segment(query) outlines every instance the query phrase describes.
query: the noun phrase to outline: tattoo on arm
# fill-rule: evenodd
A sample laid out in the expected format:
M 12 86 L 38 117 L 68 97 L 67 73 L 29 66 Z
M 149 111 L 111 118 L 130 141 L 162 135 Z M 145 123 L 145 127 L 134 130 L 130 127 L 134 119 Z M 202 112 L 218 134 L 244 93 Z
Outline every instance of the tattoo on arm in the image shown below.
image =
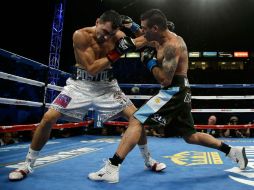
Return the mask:
M 166 74 L 167 73 L 171 79 L 173 78 L 175 71 L 177 67 L 177 58 L 176 60 L 177 55 L 176 51 L 177 51 L 176 47 L 171 45 L 170 45 L 166 47 L 165 46 L 164 53 L 164 58 L 162 64 L 163 68 Z

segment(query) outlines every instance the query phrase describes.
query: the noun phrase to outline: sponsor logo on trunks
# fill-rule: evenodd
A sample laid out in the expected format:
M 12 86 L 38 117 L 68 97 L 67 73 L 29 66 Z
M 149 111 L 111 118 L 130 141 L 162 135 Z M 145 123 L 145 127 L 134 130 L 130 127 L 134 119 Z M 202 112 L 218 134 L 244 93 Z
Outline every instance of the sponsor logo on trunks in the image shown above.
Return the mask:
M 191 101 L 191 94 L 189 93 L 187 93 L 184 99 L 185 104 L 186 103 L 190 103 Z
M 70 101 L 71 101 L 71 97 L 68 96 L 64 94 L 60 94 L 54 102 L 54 104 L 56 104 L 64 108 L 66 108 Z
M 187 166 L 199 165 L 218 164 L 223 164 L 222 160 L 218 152 L 207 152 L 189 151 L 185 151 L 172 155 L 174 156 L 164 156 L 164 158 L 168 158 L 172 160 L 171 161 L 178 165 Z
M 151 117 L 152 120 L 161 124 L 165 126 L 167 121 L 166 120 L 166 119 L 158 114 L 154 114 L 152 118 Z
M 74 149 L 72 150 L 59 152 L 55 154 L 38 158 L 35 163 L 35 168 L 38 167 L 44 166 L 50 164 L 61 161 L 75 157 L 79 156 L 83 154 L 86 154 L 100 150 L 102 148 L 91 148 L 83 147 L 85 148 Z M 21 162 L 16 164 L 11 165 L 7 165 L 6 167 L 11 168 L 17 168 L 23 165 L 24 163 L 25 162 Z
M 237 182 L 251 186 L 253 186 L 254 187 L 254 152 L 254 146 L 246 146 L 245 145 L 246 155 L 248 159 L 248 164 L 246 169 L 244 170 L 240 170 L 238 167 L 234 167 L 230 169 L 225 170 L 226 172 L 230 172 L 229 173 L 228 177 L 233 180 Z

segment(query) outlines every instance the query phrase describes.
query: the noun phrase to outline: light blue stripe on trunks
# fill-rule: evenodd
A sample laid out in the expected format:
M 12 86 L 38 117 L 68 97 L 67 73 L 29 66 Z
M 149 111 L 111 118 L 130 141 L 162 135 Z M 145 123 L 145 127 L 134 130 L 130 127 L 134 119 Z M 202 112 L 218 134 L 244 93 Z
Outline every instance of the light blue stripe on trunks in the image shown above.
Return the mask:
M 173 87 L 167 90 L 160 90 L 158 94 L 153 97 L 137 111 L 135 112 L 134 116 L 142 123 L 143 123 L 147 120 L 149 116 L 155 113 L 169 101 L 172 97 L 174 95 L 178 92 L 180 88 L 178 87 Z

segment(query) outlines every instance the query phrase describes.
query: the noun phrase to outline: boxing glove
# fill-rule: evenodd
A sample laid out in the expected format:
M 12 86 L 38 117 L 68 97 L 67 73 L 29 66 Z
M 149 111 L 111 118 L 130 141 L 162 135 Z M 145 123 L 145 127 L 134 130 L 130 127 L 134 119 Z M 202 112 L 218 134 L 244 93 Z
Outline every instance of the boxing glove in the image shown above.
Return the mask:
M 123 15 L 121 15 L 122 22 L 122 26 L 130 29 L 132 31 L 130 32 L 136 33 L 140 28 L 140 26 L 132 20 L 129 16 Z
M 109 61 L 113 63 L 117 61 L 121 56 L 122 55 L 128 52 L 132 51 L 136 49 L 135 43 L 134 43 L 133 39 L 127 36 L 124 37 L 118 40 L 116 44 L 114 49 L 107 54 L 107 59 L 108 57 Z
M 143 52 L 141 56 L 141 61 L 145 66 L 148 70 L 152 72 L 152 69 L 157 66 L 158 66 L 157 61 L 157 59 L 155 57 L 156 53 L 156 49 L 152 47 L 146 47 L 143 51 Z

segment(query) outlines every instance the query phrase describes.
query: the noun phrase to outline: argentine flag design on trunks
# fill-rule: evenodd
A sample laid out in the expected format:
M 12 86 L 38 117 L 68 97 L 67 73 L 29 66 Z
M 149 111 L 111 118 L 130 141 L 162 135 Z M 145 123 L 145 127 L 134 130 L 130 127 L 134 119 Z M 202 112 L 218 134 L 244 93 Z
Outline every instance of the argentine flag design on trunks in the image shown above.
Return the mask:
M 173 87 L 166 90 L 160 90 L 158 94 L 153 97 L 137 111 L 135 112 L 134 116 L 142 123 L 143 123 L 147 120 L 150 115 L 155 113 L 161 108 L 177 93 L 178 93 L 180 88 L 178 87 Z

